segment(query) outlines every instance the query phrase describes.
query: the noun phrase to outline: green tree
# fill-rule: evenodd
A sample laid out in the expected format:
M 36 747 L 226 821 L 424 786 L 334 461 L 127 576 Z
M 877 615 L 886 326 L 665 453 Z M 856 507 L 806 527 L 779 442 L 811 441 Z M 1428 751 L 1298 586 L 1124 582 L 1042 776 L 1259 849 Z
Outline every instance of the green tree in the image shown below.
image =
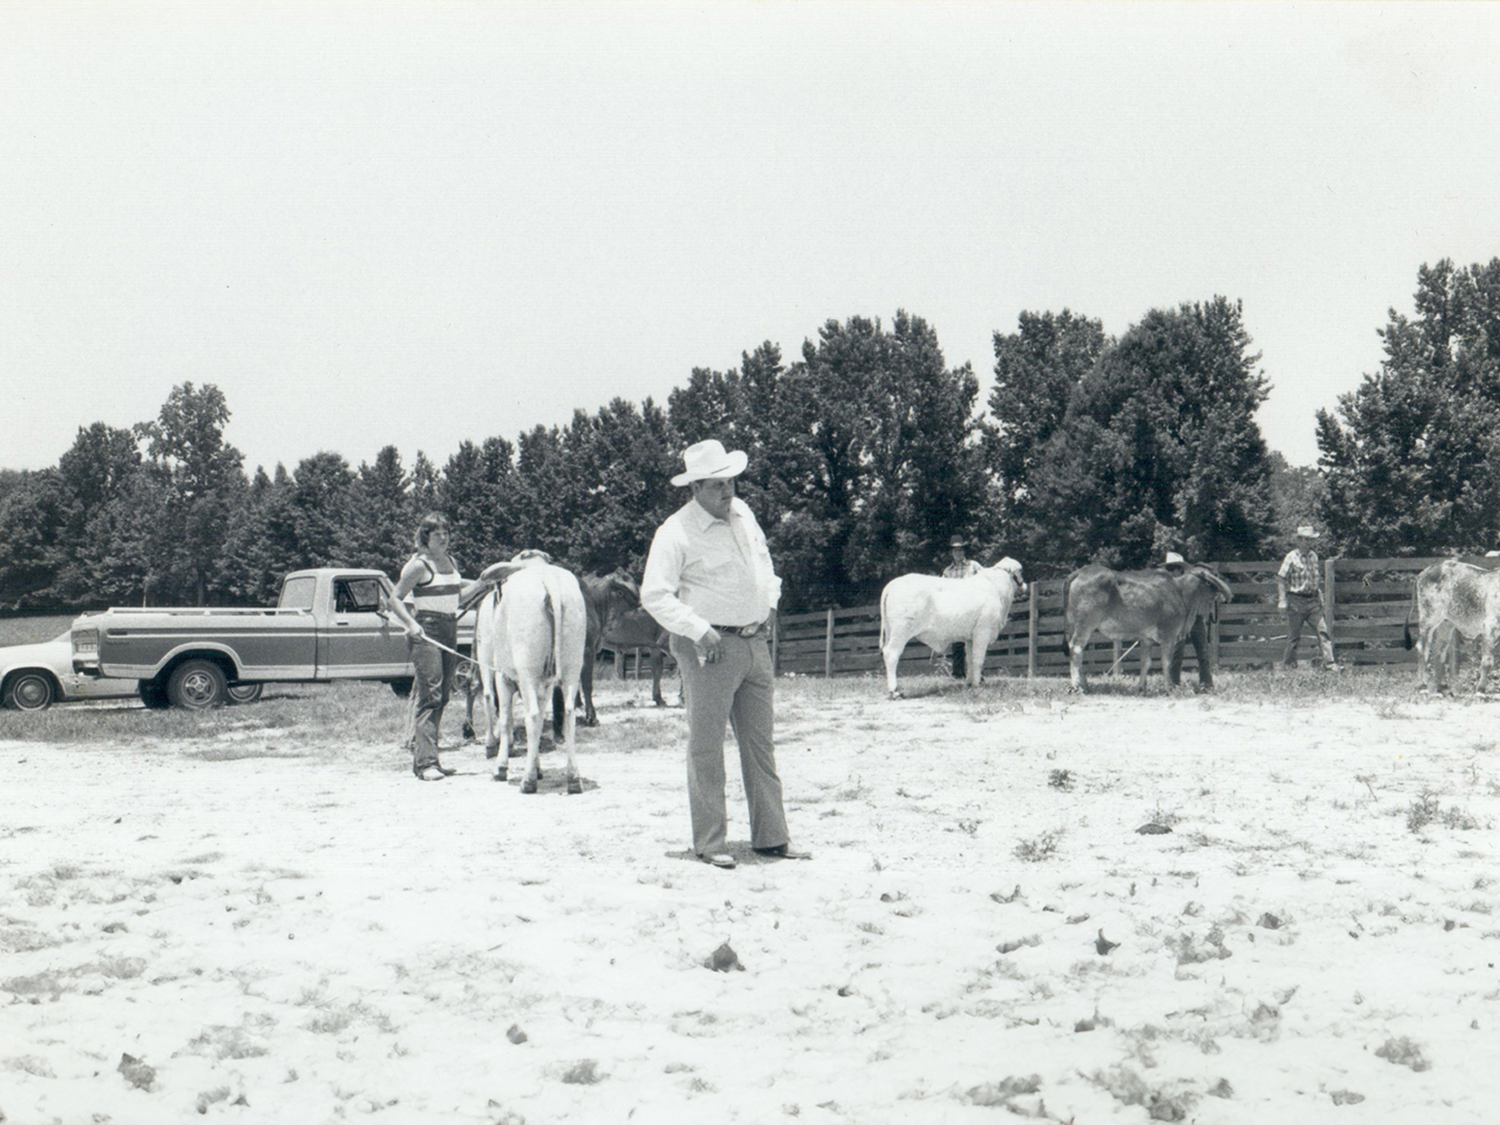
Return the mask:
M 1051 556 L 1047 527 L 1053 513 L 1034 504 L 1032 477 L 1053 435 L 1060 430 L 1074 392 L 1093 369 L 1110 343 L 1100 322 L 1065 310 L 1060 313 L 1021 312 L 1015 334 L 994 333 L 994 384 L 988 400 L 991 423 L 984 442 L 992 471 L 999 477 L 999 513 L 1006 542 L 1030 558 Z
M 1380 330 L 1385 354 L 1379 371 L 1366 375 L 1358 389 L 1340 397 L 1336 413 L 1318 412 L 1317 437 L 1327 492 L 1323 502 L 1324 518 L 1345 550 L 1374 554 L 1404 555 L 1491 549 L 1500 539 L 1500 257 L 1459 270 L 1448 259 L 1418 269 L 1414 319 L 1389 309 L 1387 325 Z
M 105 559 L 113 557 L 110 533 L 115 520 L 129 512 L 118 510 L 106 518 L 105 513 L 121 507 L 121 499 L 133 504 L 141 499 L 135 480 L 141 473 L 142 460 L 134 432 L 97 423 L 86 428 L 80 427 L 72 447 L 59 458 L 58 471 L 70 498 L 66 523 L 59 533 L 60 568 L 55 581 L 59 601 L 65 604 L 94 604 L 102 592 L 133 593 L 137 587 L 140 559 L 125 562 L 125 574 L 111 575 Z
M 454 530 L 454 550 L 464 567 L 475 573 L 490 563 L 513 555 L 514 530 L 510 516 L 516 482 L 513 446 L 503 438 L 491 437 L 476 445 L 468 440 L 463 442 L 444 468 L 440 487 L 439 506 L 449 519 Z
M 301 460 L 293 475 L 290 509 L 293 534 L 297 547 L 296 567 L 300 568 L 348 565 L 354 526 L 360 516 L 353 502 L 354 475 L 343 455 L 325 451 Z
M 1062 566 L 1093 559 L 1113 565 L 1140 566 L 1157 559 L 1169 545 L 1200 558 L 1247 558 L 1259 553 L 1272 517 L 1266 445 L 1253 416 L 1269 390 L 1244 326 L 1242 305 L 1219 296 L 1210 301 L 1150 312 L 1109 348 L 1073 391 L 1062 424 L 1048 441 L 1041 461 L 1032 472 L 1031 504 L 1048 513 L 1048 558 Z
M 137 425 L 136 434 L 146 442 L 152 469 L 168 484 L 166 509 L 158 515 L 165 533 L 161 540 L 164 557 L 158 559 L 164 582 L 175 597 L 186 595 L 200 605 L 208 604 L 209 581 L 222 556 L 231 515 L 242 499 L 245 487 L 241 452 L 224 442 L 223 432 L 231 414 L 220 389 L 207 383 L 200 390 L 188 381 L 174 388 L 154 421 Z
M 59 546 L 70 515 L 71 499 L 59 471 L 55 468 L 23 473 L 0 501 L 0 607 L 12 610 L 59 608 L 55 587 L 56 578 L 65 561 Z
M 394 446 L 387 445 L 379 451 L 373 464 L 361 463 L 351 493 L 353 507 L 359 516 L 351 521 L 350 562 L 355 565 L 378 568 L 395 578 L 412 551 L 412 537 L 416 519 L 412 511 L 409 478 L 403 468 L 400 454 Z

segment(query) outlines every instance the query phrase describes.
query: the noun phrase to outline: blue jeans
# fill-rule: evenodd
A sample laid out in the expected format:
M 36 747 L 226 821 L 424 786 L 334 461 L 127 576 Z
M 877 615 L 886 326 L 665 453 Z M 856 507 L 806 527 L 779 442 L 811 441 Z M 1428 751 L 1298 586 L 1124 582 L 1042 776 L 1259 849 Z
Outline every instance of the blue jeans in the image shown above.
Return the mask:
M 418 768 L 438 762 L 438 738 L 443 711 L 450 697 L 457 657 L 423 641 L 411 640 L 409 644 L 414 668 L 415 718 L 414 766 Z M 429 638 L 456 649 L 456 619 L 448 615 L 418 612 L 417 620 Z
M 1285 667 L 1295 667 L 1297 662 L 1296 651 L 1304 623 L 1309 621 L 1313 623 L 1325 666 L 1332 666 L 1335 662 L 1333 645 L 1320 595 L 1316 593 L 1307 594 L 1289 593 L 1287 597 L 1287 613 L 1288 629 L 1287 642 L 1282 662 Z

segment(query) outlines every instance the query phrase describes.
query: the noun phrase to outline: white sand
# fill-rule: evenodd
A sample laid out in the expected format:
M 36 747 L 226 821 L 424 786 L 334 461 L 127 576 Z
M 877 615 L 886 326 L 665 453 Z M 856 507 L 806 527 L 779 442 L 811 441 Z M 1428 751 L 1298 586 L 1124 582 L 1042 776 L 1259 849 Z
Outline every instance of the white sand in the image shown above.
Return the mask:
M 655 712 L 627 686 L 601 685 L 601 726 L 580 736 L 585 794 L 565 797 L 556 753 L 538 797 L 492 782 L 478 746 L 444 756 L 464 772 L 439 784 L 418 784 L 394 747 L 336 746 L 319 756 L 203 760 L 203 751 L 301 754 L 296 734 L 232 726 L 217 741 L 120 747 L 0 745 L 0 1109 L 8 1123 L 236 1121 L 299 1123 L 370 1117 L 392 1122 L 993 1122 L 1016 1112 L 1066 1122 L 1494 1122 L 1500 1102 L 1500 929 L 1494 825 L 1500 814 L 1494 707 L 1459 700 L 1300 707 L 1099 694 L 1061 704 L 1022 701 L 1001 682 L 973 695 L 954 685 L 894 703 L 871 681 L 783 688 L 778 744 L 793 833 L 813 862 L 761 862 L 747 851 L 743 792 L 731 781 L 731 840 L 744 862 L 730 873 L 697 864 L 688 853 L 680 711 Z M 1425 790 L 1437 796 L 1439 821 L 1411 832 L 1407 812 Z M 700 963 L 728 940 L 745 971 L 711 972 Z M 155 1069 L 147 1089 L 117 1070 L 123 1052 Z M 1171 834 L 1136 834 L 1151 819 L 1171 824 Z M 1096 952 L 1099 930 L 1119 948 Z

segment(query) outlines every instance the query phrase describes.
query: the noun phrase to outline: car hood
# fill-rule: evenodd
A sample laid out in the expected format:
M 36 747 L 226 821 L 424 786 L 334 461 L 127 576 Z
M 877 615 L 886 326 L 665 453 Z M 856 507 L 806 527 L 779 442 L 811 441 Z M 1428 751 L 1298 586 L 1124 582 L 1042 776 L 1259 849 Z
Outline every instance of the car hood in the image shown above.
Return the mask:
M 0 647 L 0 671 L 22 666 L 40 666 L 56 669 L 60 667 L 71 667 L 71 642 L 66 639 Z

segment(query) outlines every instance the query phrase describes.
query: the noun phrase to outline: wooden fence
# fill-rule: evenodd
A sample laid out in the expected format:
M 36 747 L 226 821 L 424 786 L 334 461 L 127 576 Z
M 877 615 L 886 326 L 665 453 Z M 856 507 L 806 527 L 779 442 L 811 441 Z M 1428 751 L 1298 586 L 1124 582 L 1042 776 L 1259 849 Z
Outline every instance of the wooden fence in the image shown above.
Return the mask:
M 1440 558 L 1382 559 L 1338 558 L 1323 562 L 1323 596 L 1338 660 L 1345 665 L 1381 665 L 1415 663 L 1417 653 L 1404 647 L 1403 639 L 1416 573 Z M 1233 600 L 1218 605 L 1208 627 L 1213 663 L 1224 668 L 1266 667 L 1280 660 L 1286 644 L 1286 617 L 1277 610 L 1276 561 L 1210 563 L 1233 590 Z M 774 643 L 777 673 L 827 676 L 884 671 L 879 646 L 879 609 L 878 605 L 780 616 Z M 984 667 L 986 676 L 1060 676 L 1068 673 L 1068 658 L 1063 639 L 1062 578 L 1032 582 L 1027 596 L 1017 600 L 1008 623 L 990 649 Z M 1098 640 L 1085 653 L 1085 670 L 1091 674 L 1106 672 L 1121 656 L 1119 644 Z M 898 669 L 903 674 L 924 670 L 933 654 L 915 641 L 907 646 Z M 1316 635 L 1305 626 L 1298 650 L 1299 659 L 1318 659 Z M 1463 561 L 1488 568 L 1500 567 L 1500 557 L 1463 557 Z M 1124 656 L 1121 671 L 1139 672 L 1139 651 Z M 1184 658 L 1184 674 L 1197 665 L 1190 645 Z M 1159 670 L 1159 652 L 1153 654 L 1153 666 Z

